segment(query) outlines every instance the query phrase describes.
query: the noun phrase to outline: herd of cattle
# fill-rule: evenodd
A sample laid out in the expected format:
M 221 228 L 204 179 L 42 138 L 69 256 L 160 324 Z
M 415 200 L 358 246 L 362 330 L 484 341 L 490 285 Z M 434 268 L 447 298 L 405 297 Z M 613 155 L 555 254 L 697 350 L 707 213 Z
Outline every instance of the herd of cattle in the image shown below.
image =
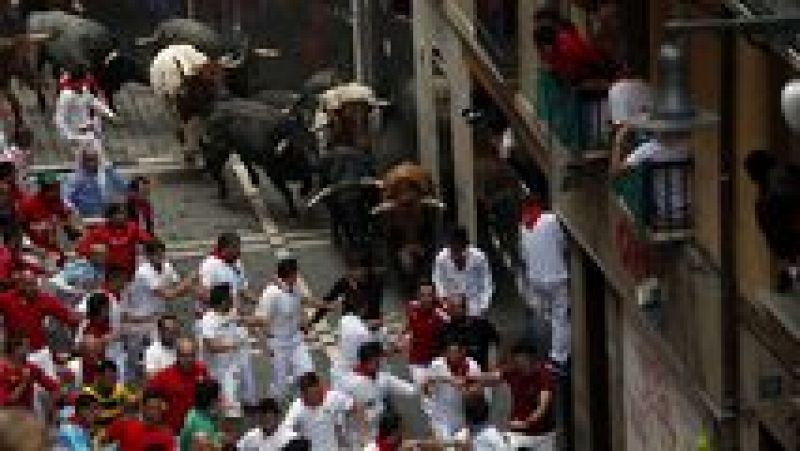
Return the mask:
M 12 80 L 36 93 L 38 104 L 44 113 L 56 98 L 49 88 L 62 72 L 90 72 L 113 108 L 113 97 L 128 83 L 147 84 L 177 117 L 179 138 L 188 152 L 199 151 L 206 170 L 219 185 L 220 196 L 226 195 L 222 169 L 233 152 L 237 153 L 257 184 L 259 166 L 285 199 L 291 215 L 299 215 L 296 197 L 290 189 L 291 182 L 299 182 L 308 207 L 320 202 L 329 209 L 334 237 L 346 247 L 375 247 L 375 238 L 383 238 L 401 268 L 421 267 L 419 258 L 429 258 L 438 222 L 435 218 L 444 205 L 436 198 L 430 176 L 415 163 L 403 163 L 380 176 L 369 148 L 369 117 L 383 105 L 368 87 L 345 83 L 329 70 L 312 78 L 298 92 L 250 90 L 247 69 L 255 57 L 274 56 L 262 49 L 252 49 L 247 42 L 229 42 L 210 26 L 192 19 L 174 18 L 158 24 L 150 36 L 135 39 L 134 52 L 126 52 L 111 29 L 93 19 L 56 10 L 27 12 L 24 32 L 0 39 L 0 58 L 7 62 L 0 72 L 0 89 L 12 97 Z

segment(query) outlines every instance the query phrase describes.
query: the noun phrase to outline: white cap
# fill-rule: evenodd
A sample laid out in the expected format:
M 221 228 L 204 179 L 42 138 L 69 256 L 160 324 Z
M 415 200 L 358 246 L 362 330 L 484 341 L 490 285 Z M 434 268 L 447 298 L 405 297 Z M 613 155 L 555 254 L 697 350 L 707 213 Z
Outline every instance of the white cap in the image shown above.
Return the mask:
M 651 112 L 653 107 L 653 93 L 651 88 L 645 81 L 636 79 L 620 80 L 613 84 L 609 90 L 608 95 L 608 100 L 611 118 L 613 124 L 620 124 L 625 123 L 635 118 Z

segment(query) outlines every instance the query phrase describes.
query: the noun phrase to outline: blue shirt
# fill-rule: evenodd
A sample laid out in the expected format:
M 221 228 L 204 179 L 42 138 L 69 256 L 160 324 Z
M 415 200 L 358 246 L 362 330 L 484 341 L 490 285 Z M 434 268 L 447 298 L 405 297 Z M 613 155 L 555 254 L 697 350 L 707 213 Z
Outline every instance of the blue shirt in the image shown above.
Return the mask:
M 82 218 L 90 218 L 103 217 L 106 204 L 114 201 L 123 199 L 127 191 L 128 184 L 113 166 L 109 165 L 102 169 L 103 173 L 91 174 L 79 170 L 71 174 L 63 186 L 63 201 L 69 206 L 75 209 Z
M 70 261 L 65 265 L 63 269 L 49 281 L 59 289 L 59 297 L 64 298 L 81 297 L 86 293 L 98 289 L 104 279 L 104 273 L 102 268 L 96 266 L 84 257 L 76 260 Z
M 59 427 L 57 440 L 58 448 L 73 451 L 91 451 L 92 447 L 92 441 L 89 432 L 81 426 L 70 422 L 66 422 Z

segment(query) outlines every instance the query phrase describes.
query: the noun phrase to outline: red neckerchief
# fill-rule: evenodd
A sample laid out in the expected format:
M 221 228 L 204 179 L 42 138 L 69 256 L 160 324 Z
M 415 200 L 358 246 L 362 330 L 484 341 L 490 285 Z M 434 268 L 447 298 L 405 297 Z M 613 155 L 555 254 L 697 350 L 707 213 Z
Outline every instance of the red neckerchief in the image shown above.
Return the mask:
M 225 257 L 219 248 L 215 248 L 212 252 L 211 255 L 221 260 L 227 264 L 232 266 L 236 264 L 237 260 L 236 258 Z
M 374 381 L 377 377 L 377 371 L 369 371 L 364 365 L 360 364 L 359 364 L 354 368 L 354 372 L 359 375 L 366 377 Z
M 525 228 L 529 230 L 533 228 L 537 222 L 543 210 L 540 203 L 531 201 L 524 204 L 521 210 L 520 215 L 520 222 Z
M 83 419 L 76 416 L 76 414 L 72 414 L 68 419 L 69 422 L 76 425 L 88 430 L 90 427 L 87 422 Z
M 69 89 L 78 92 L 86 89 L 94 93 L 99 91 L 99 87 L 93 76 L 89 74 L 82 78 L 78 79 L 65 75 L 60 78 L 57 85 L 58 92 Z
M 395 444 L 393 442 L 391 437 L 387 437 L 377 436 L 376 443 L 378 451 L 395 451 L 400 448 Z
M 464 377 L 468 375 L 469 367 L 468 360 L 464 357 L 463 361 L 454 363 L 447 359 L 446 360 L 447 365 L 450 371 L 454 376 L 459 377 Z

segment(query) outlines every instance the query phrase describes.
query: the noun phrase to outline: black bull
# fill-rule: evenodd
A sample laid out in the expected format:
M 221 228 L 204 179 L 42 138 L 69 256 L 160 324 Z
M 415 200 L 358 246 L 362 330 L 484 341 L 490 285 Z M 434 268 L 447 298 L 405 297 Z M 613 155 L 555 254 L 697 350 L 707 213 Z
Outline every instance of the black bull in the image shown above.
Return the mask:
M 305 195 L 309 193 L 312 187 L 312 165 L 309 155 L 310 140 L 308 132 L 299 118 L 287 111 L 255 100 L 233 98 L 215 102 L 205 122 L 205 134 L 200 144 L 207 170 L 219 185 L 220 196 L 225 197 L 227 192 L 223 178 L 223 168 L 230 155 L 235 153 L 239 155 L 255 184 L 259 179 L 255 169 L 260 166 L 285 199 L 291 215 L 296 216 L 298 212 L 291 192 L 287 183 L 291 181 L 298 181 L 302 183 L 301 194 Z

